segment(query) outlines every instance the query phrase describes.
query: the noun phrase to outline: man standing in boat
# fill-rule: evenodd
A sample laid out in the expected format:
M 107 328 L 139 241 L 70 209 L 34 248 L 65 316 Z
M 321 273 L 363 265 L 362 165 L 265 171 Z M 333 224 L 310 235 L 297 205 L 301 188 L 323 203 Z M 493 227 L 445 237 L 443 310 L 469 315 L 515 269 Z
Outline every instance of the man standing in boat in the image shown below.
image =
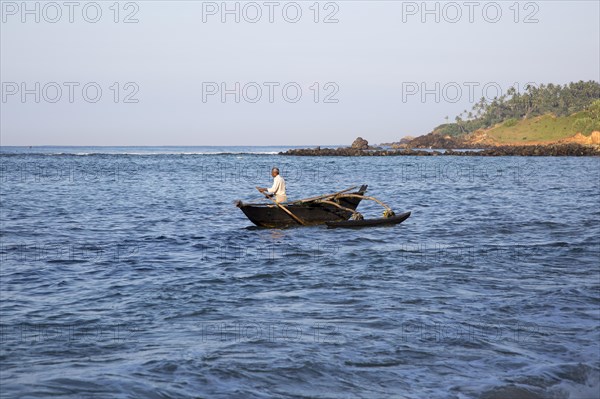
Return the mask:
M 261 193 L 267 193 L 275 196 L 276 202 L 281 203 L 287 201 L 285 181 L 281 176 L 278 168 L 274 167 L 271 172 L 271 174 L 274 179 L 272 187 L 268 189 L 266 188 L 258 188 Z

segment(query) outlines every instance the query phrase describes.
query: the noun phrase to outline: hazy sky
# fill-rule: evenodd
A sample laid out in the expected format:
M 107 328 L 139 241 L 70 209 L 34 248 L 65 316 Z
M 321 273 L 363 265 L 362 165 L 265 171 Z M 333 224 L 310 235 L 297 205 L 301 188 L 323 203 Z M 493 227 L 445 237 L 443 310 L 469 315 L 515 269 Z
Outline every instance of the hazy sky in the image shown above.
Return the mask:
M 348 144 L 359 135 L 374 143 L 400 140 L 402 136 L 426 134 L 449 116 L 451 120 L 483 95 L 490 98 L 516 83 L 564 83 L 581 80 L 600 80 L 600 10 L 598 1 L 470 1 L 446 2 L 356 1 L 317 2 L 312 1 L 275 1 L 239 2 L 167 1 L 99 2 L 26 2 L 1 1 L 0 58 L 2 89 L 0 124 L 2 145 L 307 145 Z

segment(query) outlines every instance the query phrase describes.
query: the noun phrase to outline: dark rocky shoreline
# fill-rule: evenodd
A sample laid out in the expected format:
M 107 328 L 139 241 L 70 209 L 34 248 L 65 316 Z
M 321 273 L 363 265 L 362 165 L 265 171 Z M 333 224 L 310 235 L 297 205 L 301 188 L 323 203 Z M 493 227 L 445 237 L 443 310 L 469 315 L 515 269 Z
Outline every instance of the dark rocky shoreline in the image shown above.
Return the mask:
M 323 148 L 291 149 L 287 151 L 278 153 L 281 155 L 298 156 L 600 156 L 600 146 L 596 145 L 564 144 L 553 144 L 549 145 L 511 146 L 499 146 L 480 149 L 479 151 L 463 151 L 450 149 L 442 150 L 433 149 L 428 151 L 411 149 L 362 149 L 350 147 L 330 148 Z

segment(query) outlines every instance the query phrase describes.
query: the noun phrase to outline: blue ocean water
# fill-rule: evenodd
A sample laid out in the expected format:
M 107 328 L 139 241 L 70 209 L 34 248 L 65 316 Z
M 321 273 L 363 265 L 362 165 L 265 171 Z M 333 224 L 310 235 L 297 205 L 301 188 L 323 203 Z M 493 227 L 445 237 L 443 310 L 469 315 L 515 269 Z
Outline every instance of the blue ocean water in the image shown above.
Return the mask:
M 0 154 L 0 397 L 5 398 L 172 398 L 197 397 L 218 398 L 309 397 L 332 398 L 599 398 L 600 381 L 600 158 L 500 157 L 288 157 L 277 155 L 281 147 L 2 147 Z M 399 212 L 412 211 L 412 216 L 400 226 L 355 230 L 320 228 L 256 229 L 233 203 L 236 199 L 262 201 L 254 186 L 270 186 L 270 167 L 280 167 L 292 200 L 368 183 L 370 193 Z M 381 207 L 362 202 L 359 209 L 366 217 L 380 217 Z

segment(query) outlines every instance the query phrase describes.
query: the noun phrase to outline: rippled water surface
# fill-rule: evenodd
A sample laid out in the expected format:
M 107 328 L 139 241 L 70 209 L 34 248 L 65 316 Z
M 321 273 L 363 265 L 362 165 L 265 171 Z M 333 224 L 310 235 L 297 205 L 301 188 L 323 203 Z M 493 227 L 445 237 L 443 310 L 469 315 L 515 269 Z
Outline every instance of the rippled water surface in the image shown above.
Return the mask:
M 188 149 L 2 149 L 1 178 L 0 359 L 0 397 L 141 398 L 203 397 L 212 398 L 312 397 L 335 398 L 598 398 L 600 373 L 600 158 L 366 157 L 284 157 L 273 154 L 278 148 Z M 369 193 L 390 205 L 397 213 L 410 210 L 413 216 L 399 226 L 355 230 L 321 228 L 257 229 L 233 204 L 234 200 L 262 201 L 254 187 L 271 185 L 270 167 L 280 166 L 292 200 L 368 183 Z M 364 202 L 358 209 L 367 217 L 379 217 L 382 209 Z

